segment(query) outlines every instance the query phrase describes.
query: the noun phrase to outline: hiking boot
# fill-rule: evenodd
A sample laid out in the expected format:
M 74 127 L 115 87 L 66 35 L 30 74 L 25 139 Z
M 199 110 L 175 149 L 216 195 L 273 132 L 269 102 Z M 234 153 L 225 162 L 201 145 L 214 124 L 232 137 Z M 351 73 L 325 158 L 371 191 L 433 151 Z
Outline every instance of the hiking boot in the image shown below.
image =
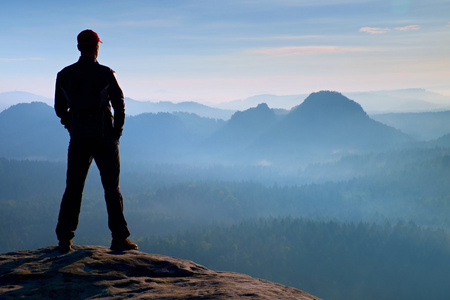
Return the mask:
M 71 251 L 72 250 L 72 246 L 73 244 L 71 239 L 67 240 L 60 240 L 58 245 L 58 249 L 60 252 L 67 253 Z
M 110 248 L 111 250 L 116 251 L 135 250 L 139 249 L 138 248 L 138 245 L 135 243 L 131 242 L 128 238 L 122 239 L 115 239 L 113 238 Z

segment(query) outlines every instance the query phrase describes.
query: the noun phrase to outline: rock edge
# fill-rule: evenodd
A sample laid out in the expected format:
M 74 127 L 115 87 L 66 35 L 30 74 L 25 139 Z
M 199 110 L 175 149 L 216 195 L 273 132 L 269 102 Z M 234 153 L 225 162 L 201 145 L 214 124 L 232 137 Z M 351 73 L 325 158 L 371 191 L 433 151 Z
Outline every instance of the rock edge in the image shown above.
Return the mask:
M 108 248 L 100 246 L 74 246 L 74 250 L 66 254 L 60 253 L 55 246 L 33 250 L 26 250 L 0 254 L 0 298 L 55 299 L 213 299 L 320 299 L 301 290 L 264 280 L 253 278 L 247 275 L 230 272 L 213 271 L 191 261 L 155 254 L 150 254 L 133 250 L 121 253 L 113 252 Z

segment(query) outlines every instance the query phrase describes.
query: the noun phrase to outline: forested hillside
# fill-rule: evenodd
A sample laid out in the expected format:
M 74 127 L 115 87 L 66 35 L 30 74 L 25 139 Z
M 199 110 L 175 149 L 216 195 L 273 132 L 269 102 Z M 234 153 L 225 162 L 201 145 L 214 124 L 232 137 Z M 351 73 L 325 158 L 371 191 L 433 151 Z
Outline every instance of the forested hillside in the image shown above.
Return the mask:
M 429 296 L 435 299 L 444 299 L 449 292 L 446 280 L 449 276 L 450 251 L 448 190 L 449 186 L 445 174 L 450 166 L 448 152 L 441 150 L 424 159 L 424 152 L 403 153 L 404 160 L 394 165 L 388 156 L 384 158 L 387 166 L 369 176 L 340 181 L 294 185 L 269 184 L 268 176 L 263 183 L 250 180 L 224 181 L 211 169 L 195 169 L 182 166 L 156 166 L 143 172 L 125 170 L 122 175 L 125 212 L 132 232 L 132 239 L 138 241 L 141 251 L 171 255 L 192 260 L 214 269 L 240 272 L 288 285 L 300 287 L 326 299 L 422 299 Z M 0 252 L 41 247 L 56 243 L 54 229 L 64 185 L 65 164 L 61 163 L 0 160 Z M 108 245 L 110 241 L 105 204 L 98 172 L 93 166 L 86 185 L 79 227 L 74 242 L 80 245 Z M 340 163 L 350 166 L 361 160 L 374 162 L 375 158 L 355 157 Z M 421 157 L 415 171 L 409 162 Z
M 378 225 L 366 223 L 347 223 L 327 222 L 299 219 L 284 218 L 249 221 L 228 227 L 215 227 L 208 230 L 184 232 L 172 237 L 164 238 L 149 238 L 141 241 L 141 249 L 153 253 L 165 253 L 169 255 L 193 260 L 213 269 L 244 273 L 307 290 L 324 299 L 446 299 L 450 293 L 448 281 L 450 277 L 450 236 L 447 231 L 423 229 L 412 223 L 402 223 Z
M 273 169 L 265 167 L 256 168 L 218 167 L 205 168 L 182 165 L 123 165 L 121 187 L 127 203 L 125 207 L 138 236 L 145 236 L 149 234 L 172 233 L 191 224 L 206 225 L 214 223 L 231 223 L 249 218 L 288 216 L 323 220 L 329 219 L 357 222 L 413 221 L 420 226 L 450 228 L 450 180 L 447 175 L 450 171 L 450 149 L 418 149 L 409 151 L 391 152 L 386 154 L 350 156 L 336 163 L 312 166 L 297 175 L 282 176 Z M 48 236 L 52 231 L 65 183 L 65 164 L 61 162 L 19 161 L 0 159 L 0 200 L 3 204 L 0 221 L 10 224 L 0 227 L 10 233 L 0 237 L 9 239 L 14 236 L 23 243 L 34 241 L 36 235 L 30 235 L 28 231 L 47 222 L 51 223 L 42 234 Z M 89 223 L 94 223 L 106 230 L 101 223 L 105 220 L 103 193 L 97 169 L 93 164 L 85 188 L 82 218 Z M 4 241 L 0 245 L 5 250 L 11 250 L 16 244 Z M 22 218 L 29 212 L 30 217 Z M 46 243 L 54 239 L 50 236 Z

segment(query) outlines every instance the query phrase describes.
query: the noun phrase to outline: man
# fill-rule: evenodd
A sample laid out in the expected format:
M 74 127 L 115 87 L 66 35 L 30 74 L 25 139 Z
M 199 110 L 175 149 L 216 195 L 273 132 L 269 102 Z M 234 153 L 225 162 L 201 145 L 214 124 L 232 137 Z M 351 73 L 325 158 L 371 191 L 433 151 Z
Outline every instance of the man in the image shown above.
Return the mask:
M 77 37 L 78 49 L 81 53 L 79 61 L 65 68 L 58 73 L 56 81 L 55 100 L 55 111 L 61 122 L 70 133 L 70 140 L 68 152 L 66 187 L 61 203 L 56 232 L 59 243 L 59 249 L 63 252 L 70 252 L 72 245 L 72 240 L 75 235 L 81 206 L 82 194 L 89 168 L 93 158 L 100 172 L 108 213 L 108 225 L 112 234 L 111 249 L 117 251 L 137 249 L 137 245 L 128 239 L 130 234 L 123 212 L 123 199 L 119 186 L 120 163 L 119 150 L 119 139 L 122 133 L 125 116 L 125 107 L 123 94 L 112 70 L 106 66 L 100 65 L 97 61 L 100 40 L 97 34 L 91 30 L 84 30 Z M 114 110 L 114 118 L 111 112 L 111 104 Z

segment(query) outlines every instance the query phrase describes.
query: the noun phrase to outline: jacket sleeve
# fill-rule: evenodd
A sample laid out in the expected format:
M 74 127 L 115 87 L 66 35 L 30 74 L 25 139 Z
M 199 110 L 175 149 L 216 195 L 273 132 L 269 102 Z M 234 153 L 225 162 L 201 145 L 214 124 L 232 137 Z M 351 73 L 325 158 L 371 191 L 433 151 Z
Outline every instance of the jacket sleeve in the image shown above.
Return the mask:
M 61 120 L 61 124 L 63 124 L 66 129 L 69 129 L 70 124 L 71 120 L 68 104 L 68 100 L 63 88 L 61 85 L 61 81 L 60 74 L 58 73 L 56 81 L 55 92 L 54 107 L 56 114 Z
M 119 138 L 122 134 L 125 118 L 125 107 L 124 96 L 115 76 L 114 71 L 112 71 L 112 81 L 109 90 L 109 97 L 112 106 L 114 110 L 114 134 Z

